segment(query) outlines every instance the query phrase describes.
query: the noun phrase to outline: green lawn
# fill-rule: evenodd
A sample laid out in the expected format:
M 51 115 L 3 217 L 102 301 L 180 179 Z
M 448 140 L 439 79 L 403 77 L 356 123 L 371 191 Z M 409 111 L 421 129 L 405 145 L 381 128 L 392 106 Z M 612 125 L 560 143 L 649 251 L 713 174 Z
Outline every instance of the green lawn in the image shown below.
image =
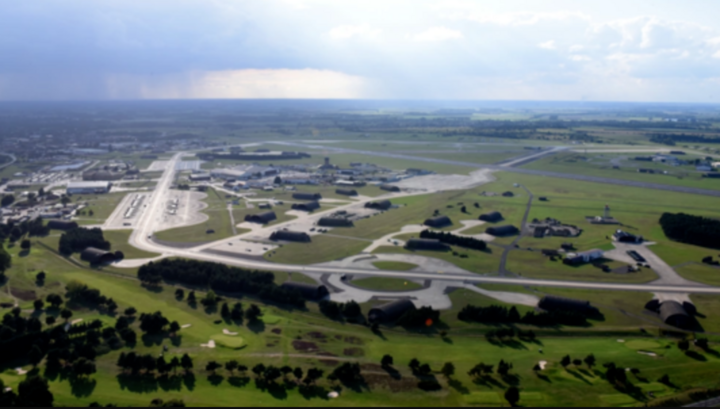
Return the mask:
M 248 210 L 243 201 L 239 201 L 240 205 L 233 205 L 233 215 L 236 225 L 240 223 L 244 222 L 245 216 L 262 213 L 268 211 L 267 209 L 260 209 L 256 202 L 254 208 Z M 271 210 L 275 212 L 277 219 L 266 226 L 269 226 L 286 222 L 295 219 L 296 216 L 287 215 L 286 212 L 291 210 L 291 205 L 287 203 L 280 205 L 274 205 Z
M 155 233 L 157 239 L 170 242 L 193 243 L 221 240 L 233 236 L 233 232 L 226 200 L 223 194 L 213 189 L 209 189 L 207 193 L 207 198 L 203 199 L 209 206 L 201 212 L 208 215 L 209 219 L 202 223 L 196 225 L 176 228 Z M 207 234 L 207 230 L 214 230 L 214 234 Z
M 376 267 L 381 270 L 402 271 L 406 271 L 411 270 L 418 267 L 417 265 L 409 263 L 392 261 L 379 261 L 371 263 Z
M 500 261 L 501 249 L 493 248 L 490 247 L 485 251 L 470 250 L 458 247 L 452 246 L 450 251 L 446 252 L 430 251 L 413 251 L 397 246 L 380 246 L 372 253 L 407 254 L 411 254 L 440 259 L 451 263 L 468 271 L 485 274 L 490 273 L 494 273 L 498 271 Z M 468 256 L 463 258 L 462 256 Z
M 107 230 L 103 232 L 104 238 L 112 244 L 112 251 L 122 251 L 126 259 L 130 259 L 153 258 L 159 256 L 159 254 L 144 251 L 136 248 L 129 244 L 129 240 L 132 230 Z
M 87 202 L 88 206 L 83 211 L 85 214 L 76 218 L 76 221 L 81 225 L 88 225 L 103 224 L 107 219 L 115 210 L 128 193 L 124 192 L 119 193 L 112 193 L 100 195 L 75 195 L 71 198 L 73 203 L 78 202 L 82 203 Z M 90 211 L 94 212 L 92 216 L 88 215 Z
M 720 268 L 699 263 L 694 263 L 675 268 L 675 271 L 683 277 L 689 280 L 714 286 L 720 286 Z
M 369 277 L 367 278 L 361 278 L 352 281 L 352 284 L 359 287 L 373 290 L 392 291 L 410 291 L 422 288 L 421 285 L 414 282 L 401 279 L 380 277 Z

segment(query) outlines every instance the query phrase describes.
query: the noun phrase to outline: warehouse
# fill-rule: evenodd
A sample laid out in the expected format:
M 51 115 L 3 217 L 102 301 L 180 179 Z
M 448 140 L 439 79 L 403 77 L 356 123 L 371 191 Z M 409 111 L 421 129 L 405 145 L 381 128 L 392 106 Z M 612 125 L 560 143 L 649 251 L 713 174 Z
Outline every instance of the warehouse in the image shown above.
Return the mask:
M 503 220 L 503 217 L 500 212 L 494 211 L 492 212 L 480 215 L 478 219 L 482 221 L 484 221 L 494 223 Z
M 98 264 L 104 264 L 114 262 L 116 259 L 115 254 L 111 252 L 91 247 L 89 247 L 81 252 L 81 259 L 95 265 Z
M 442 251 L 446 251 L 450 250 L 450 246 L 441 242 L 436 239 L 419 239 L 413 238 L 408 240 L 406 244 L 406 248 L 413 250 L 423 250 Z
M 316 201 L 322 199 L 322 198 L 321 194 L 317 193 L 305 193 L 297 192 L 299 193 L 294 193 L 292 197 L 297 200 Z
M 66 231 L 71 230 L 75 228 L 79 228 L 77 223 L 73 221 L 51 220 L 47 223 L 47 227 L 53 230 L 61 230 Z
M 337 189 L 335 193 L 339 195 L 350 196 L 357 196 L 358 194 L 358 192 L 356 190 L 352 189 Z
M 586 315 L 599 313 L 596 307 L 591 306 L 589 301 L 583 301 L 560 297 L 548 295 L 541 299 L 538 305 L 539 308 L 548 311 L 560 310 L 565 312 L 570 311 L 586 314 Z
M 313 284 L 309 284 L 294 282 L 286 282 L 281 285 L 282 289 L 297 291 L 306 299 L 315 301 L 320 300 L 329 295 L 329 292 L 326 286 L 322 285 Z
M 277 231 L 272 233 L 269 240 L 278 241 L 303 242 L 311 242 L 311 238 L 307 233 L 303 232 L 296 232 L 284 230 L 280 230 L 282 231 Z
M 294 210 L 298 210 L 302 211 L 311 212 L 320 208 L 320 204 L 316 201 L 312 201 L 314 202 L 310 202 L 298 204 L 294 204 L 290 207 Z
M 353 221 L 344 218 L 326 217 L 322 217 L 318 222 L 318 226 L 329 227 L 353 227 Z
M 415 306 L 412 301 L 406 299 L 402 299 L 370 309 L 368 316 L 368 320 L 372 323 L 390 323 L 395 321 L 402 317 L 407 311 L 416 310 Z
M 509 225 L 505 225 L 507 226 L 491 227 L 487 228 L 485 233 L 495 236 L 499 237 L 506 236 L 515 235 L 519 233 L 519 230 L 515 226 Z
M 211 175 L 209 174 L 193 174 L 189 176 L 189 180 L 193 182 L 206 181 L 210 181 L 211 179 Z
M 262 224 L 266 224 L 271 222 L 277 219 L 276 214 L 272 211 L 262 213 L 253 215 L 246 215 L 244 220 L 247 222 Z
M 447 226 L 449 226 L 453 224 L 450 218 L 446 216 L 438 216 L 436 217 L 431 218 L 424 220 L 424 224 L 431 227 L 440 228 Z
M 391 208 L 392 207 L 392 203 L 388 200 L 382 200 L 384 201 L 374 202 L 369 202 L 365 204 L 365 208 L 368 208 L 382 210 L 387 210 Z
M 109 192 L 111 188 L 112 184 L 106 181 L 91 181 L 89 182 L 70 182 L 67 187 L 66 193 L 70 195 L 77 194 L 104 194 Z

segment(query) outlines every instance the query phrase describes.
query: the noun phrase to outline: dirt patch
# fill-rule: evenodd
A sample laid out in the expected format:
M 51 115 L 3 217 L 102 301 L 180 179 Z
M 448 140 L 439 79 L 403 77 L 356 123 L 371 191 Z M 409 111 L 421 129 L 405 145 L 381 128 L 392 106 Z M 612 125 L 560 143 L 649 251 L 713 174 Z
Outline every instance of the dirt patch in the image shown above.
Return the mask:
M 361 339 L 357 337 L 351 336 L 347 337 L 345 337 L 344 340 L 347 343 L 354 345 L 364 345 L 364 341 Z
M 273 328 L 271 331 L 272 333 L 277 334 L 278 334 L 278 335 L 282 333 L 282 330 L 279 328 Z
M 363 349 L 359 348 L 346 348 L 342 351 L 344 356 L 355 357 L 363 357 L 365 354 Z
M 31 290 L 18 290 L 20 289 L 11 288 L 10 291 L 13 296 L 23 301 L 28 301 L 37 299 L 35 291 Z
M 385 372 L 385 369 L 381 366 L 383 365 L 372 363 L 368 363 L 366 364 L 362 364 L 361 366 L 361 370 L 373 372 Z
M 321 362 L 319 363 L 332 367 L 336 366 L 340 363 L 339 362 L 335 360 L 323 359 L 322 359 L 318 361 Z
M 333 337 L 337 340 L 343 340 L 343 339 L 342 335 L 336 335 Z
M 315 332 L 317 331 L 313 332 L 309 332 L 306 334 L 309 338 L 317 340 L 323 340 L 327 339 L 327 336 L 324 334 L 320 332 Z
M 418 380 L 413 377 L 403 377 L 399 379 L 394 379 L 388 375 L 376 374 L 363 374 L 363 377 L 368 386 L 372 389 L 388 389 L 394 392 L 399 392 L 416 391 L 417 389 Z
M 304 352 L 314 352 L 319 350 L 319 349 L 315 343 L 306 341 L 298 340 L 293 340 L 292 344 L 293 348 L 297 351 Z

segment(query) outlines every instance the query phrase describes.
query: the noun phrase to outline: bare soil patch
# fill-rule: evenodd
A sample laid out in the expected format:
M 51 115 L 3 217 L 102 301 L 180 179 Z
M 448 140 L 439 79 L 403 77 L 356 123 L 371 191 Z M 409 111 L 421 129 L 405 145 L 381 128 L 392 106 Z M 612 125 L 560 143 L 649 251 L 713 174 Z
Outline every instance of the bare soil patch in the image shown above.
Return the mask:
M 319 350 L 318 346 L 315 343 L 307 341 L 299 340 L 293 340 L 292 344 L 293 348 L 297 351 L 304 352 L 314 352 Z
M 389 389 L 393 392 L 404 392 L 417 390 L 418 379 L 411 377 L 403 377 L 399 379 L 394 379 L 388 375 L 374 374 L 362 374 L 365 381 L 371 389 L 380 388 L 385 388 Z
M 309 338 L 317 340 L 323 340 L 327 339 L 327 336 L 321 332 L 313 331 L 314 332 L 309 332 L 306 334 Z
M 279 328 L 273 328 L 271 331 L 272 333 L 277 334 L 278 334 L 278 335 L 282 333 L 282 330 Z
M 332 367 L 336 366 L 340 363 L 337 360 L 321 359 L 320 358 L 319 362 L 324 365 Z
M 361 339 L 357 337 L 351 336 L 349 336 L 344 338 L 344 341 L 352 345 L 364 345 L 364 341 Z
M 18 290 L 20 289 L 11 288 L 10 291 L 13 296 L 23 301 L 28 301 L 37 299 L 35 291 L 31 290 Z
M 363 349 L 354 347 L 352 348 L 346 348 L 342 351 L 344 356 L 355 357 L 363 357 L 365 354 Z

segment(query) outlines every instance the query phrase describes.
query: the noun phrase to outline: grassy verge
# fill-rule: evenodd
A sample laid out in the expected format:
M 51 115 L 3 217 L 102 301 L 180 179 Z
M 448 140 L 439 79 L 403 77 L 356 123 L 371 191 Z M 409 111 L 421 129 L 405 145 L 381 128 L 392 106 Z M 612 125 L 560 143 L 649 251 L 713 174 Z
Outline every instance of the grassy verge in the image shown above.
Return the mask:
M 352 284 L 359 287 L 372 290 L 391 291 L 408 291 L 420 289 L 422 286 L 414 282 L 401 279 L 377 277 L 370 277 L 368 278 L 364 278 L 353 280 Z
M 266 260 L 283 264 L 312 264 L 326 262 L 340 259 L 354 255 L 359 253 L 371 243 L 365 241 L 349 239 L 343 239 L 336 236 L 329 236 L 320 235 L 312 237 L 312 243 L 292 243 L 284 244 L 277 249 L 267 253 L 263 256 Z
M 103 231 L 103 235 L 107 241 L 110 241 L 113 251 L 122 251 L 126 259 L 134 259 L 151 258 L 159 256 L 159 254 L 144 251 L 136 248 L 129 244 L 129 239 L 132 233 L 132 230 L 109 230 Z

